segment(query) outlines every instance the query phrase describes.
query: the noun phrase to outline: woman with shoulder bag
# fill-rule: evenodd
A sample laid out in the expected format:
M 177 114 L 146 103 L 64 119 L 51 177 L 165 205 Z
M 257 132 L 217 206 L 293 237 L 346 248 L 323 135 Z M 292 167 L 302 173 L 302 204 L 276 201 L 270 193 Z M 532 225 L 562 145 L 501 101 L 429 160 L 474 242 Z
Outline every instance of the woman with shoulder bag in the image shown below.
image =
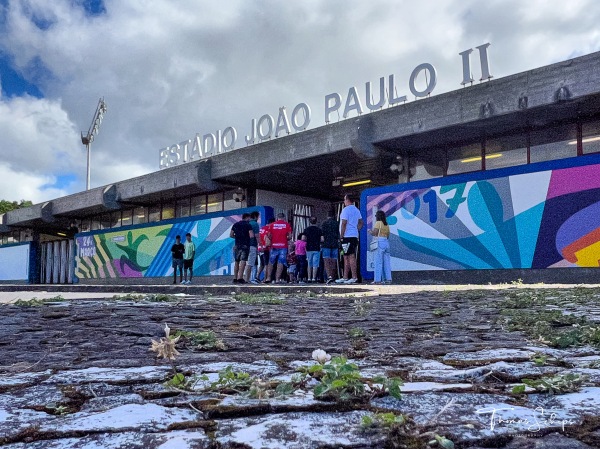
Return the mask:
M 374 259 L 375 267 L 373 284 L 391 283 L 391 265 L 389 240 L 390 231 L 385 214 L 382 210 L 378 210 L 375 217 L 376 221 L 374 227 L 368 232 L 373 236 L 370 247 L 374 252 Z

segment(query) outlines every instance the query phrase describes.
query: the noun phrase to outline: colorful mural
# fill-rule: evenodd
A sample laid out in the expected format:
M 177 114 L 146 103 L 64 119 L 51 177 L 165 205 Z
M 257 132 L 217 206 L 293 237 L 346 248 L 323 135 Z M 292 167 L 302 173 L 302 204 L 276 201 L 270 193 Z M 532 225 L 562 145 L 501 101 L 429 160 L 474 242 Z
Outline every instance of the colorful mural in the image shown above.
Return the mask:
M 367 229 L 371 228 L 375 212 L 380 209 L 386 212 L 391 230 L 392 269 L 396 271 L 574 267 L 599 267 L 600 254 L 600 164 L 582 165 L 591 159 L 579 158 L 569 166 L 544 170 L 539 168 L 558 164 L 533 164 L 526 168 L 531 171 L 507 169 L 471 174 L 471 180 L 449 184 L 424 186 L 424 182 L 412 183 L 420 188 L 411 188 L 411 184 L 367 190 L 362 196 L 363 213 L 367 218 Z M 367 261 L 362 271 L 373 271 Z M 362 238 L 364 247 L 367 239 Z
M 171 248 L 177 234 L 184 240 L 185 234 L 189 232 L 196 247 L 193 272 L 195 276 L 227 275 L 232 272 L 234 262 L 232 253 L 233 239 L 229 237 L 231 226 L 241 218 L 242 213 L 257 210 L 261 213 L 261 220 L 265 221 L 272 216 L 272 209 L 264 207 L 248 208 L 219 213 L 167 221 L 157 225 L 130 226 L 117 229 L 77 234 L 76 239 L 75 275 L 79 279 L 156 277 L 173 275 Z

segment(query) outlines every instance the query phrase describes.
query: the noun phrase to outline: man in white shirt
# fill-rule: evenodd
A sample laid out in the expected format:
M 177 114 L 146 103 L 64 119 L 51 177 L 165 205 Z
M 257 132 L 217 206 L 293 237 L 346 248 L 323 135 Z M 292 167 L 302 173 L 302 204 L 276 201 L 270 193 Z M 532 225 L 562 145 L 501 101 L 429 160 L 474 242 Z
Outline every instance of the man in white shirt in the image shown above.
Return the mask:
M 354 204 L 353 198 L 347 194 L 344 198 L 344 207 L 340 216 L 340 238 L 342 245 L 344 260 L 344 277 L 335 281 L 338 283 L 353 284 L 358 282 L 357 273 L 357 261 L 356 256 L 358 245 L 359 230 L 363 227 L 363 222 L 361 214 L 359 210 Z

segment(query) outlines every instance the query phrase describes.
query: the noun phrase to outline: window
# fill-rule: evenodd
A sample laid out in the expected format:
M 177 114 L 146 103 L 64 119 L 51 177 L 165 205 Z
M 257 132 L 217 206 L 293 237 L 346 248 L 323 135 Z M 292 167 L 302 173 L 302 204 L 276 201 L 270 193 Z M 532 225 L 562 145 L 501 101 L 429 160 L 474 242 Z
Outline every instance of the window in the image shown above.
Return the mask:
M 121 225 L 121 211 L 116 211 L 111 213 L 111 227 L 113 228 L 122 226 Z
M 93 231 L 101 229 L 100 224 L 99 217 L 93 217 L 91 221 L 91 230 Z
M 216 193 L 218 194 L 214 194 L 208 195 L 207 200 L 207 211 L 208 213 L 221 211 L 223 210 L 223 194 L 221 193 Z
M 132 224 L 136 224 L 147 223 L 148 221 L 148 208 L 146 207 L 136 207 L 133 211 Z
M 444 172 L 445 159 L 445 155 L 443 151 L 437 150 L 437 152 L 432 150 L 424 150 L 425 157 L 416 157 L 411 156 L 409 161 L 410 171 L 410 181 L 414 181 L 430 179 L 443 176 Z
M 176 214 L 177 218 L 190 216 L 190 198 L 186 198 L 177 201 Z
M 148 209 L 148 222 L 156 222 L 160 221 L 161 215 L 161 207 L 159 206 L 150 206 Z
M 132 224 L 132 216 L 133 212 L 130 208 L 130 210 L 126 210 L 122 211 L 122 215 L 121 224 L 123 226 L 127 226 Z
M 530 163 L 573 157 L 577 156 L 577 133 L 575 124 L 568 124 L 531 132 L 530 135 Z
M 448 166 L 447 171 L 447 175 L 450 175 L 475 171 L 482 169 L 482 158 L 481 160 L 482 150 L 481 143 L 477 143 L 455 148 L 449 149 L 447 153 Z
M 199 195 L 191 198 L 191 215 L 197 215 L 206 213 L 206 199 L 204 195 Z
M 89 232 L 91 229 L 91 220 L 89 219 L 85 219 L 81 221 L 80 233 L 81 232 Z
M 233 196 L 236 191 L 237 190 L 232 190 L 224 192 L 224 209 L 222 210 L 231 210 L 241 208 L 243 203 L 235 201 Z
M 495 138 L 486 140 L 485 150 L 486 152 L 486 170 L 519 165 L 523 165 L 527 164 L 527 134 L 518 134 L 509 136 Z
M 173 203 L 162 204 L 162 220 L 165 220 L 175 218 L 175 204 Z
M 582 123 L 582 142 L 583 154 L 586 154 L 600 152 L 600 121 Z
M 107 214 L 102 214 L 100 217 L 100 229 L 107 229 L 111 227 L 111 218 L 110 213 L 105 213 Z

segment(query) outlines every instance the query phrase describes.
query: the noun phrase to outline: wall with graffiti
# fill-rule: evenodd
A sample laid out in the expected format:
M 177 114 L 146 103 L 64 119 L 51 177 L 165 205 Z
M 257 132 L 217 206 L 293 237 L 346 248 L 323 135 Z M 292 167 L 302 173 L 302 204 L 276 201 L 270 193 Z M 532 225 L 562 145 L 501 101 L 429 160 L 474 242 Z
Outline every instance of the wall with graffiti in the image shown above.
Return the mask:
M 76 237 L 75 277 L 80 280 L 104 278 L 142 278 L 171 276 L 173 272 L 171 254 L 171 247 L 174 243 L 177 234 L 185 241 L 185 234 L 189 232 L 196 247 L 193 272 L 195 276 L 224 275 L 231 274 L 234 262 L 232 251 L 234 240 L 228 236 L 232 225 L 241 218 L 242 213 L 257 210 L 261 213 L 261 223 L 273 215 L 271 207 L 255 207 L 186 218 L 165 221 L 155 225 L 143 225 L 123 227 L 117 229 L 80 233 Z
M 391 230 L 390 238 L 392 262 L 392 270 L 448 270 L 577 267 L 598 267 L 600 258 L 600 154 L 490 171 L 366 190 L 361 197 L 362 212 L 367 221 L 367 228 L 371 229 L 377 209 L 385 210 Z M 362 273 L 367 277 L 372 277 L 372 253 L 362 261 Z M 367 236 L 364 228 L 361 245 L 364 255 L 367 250 Z

